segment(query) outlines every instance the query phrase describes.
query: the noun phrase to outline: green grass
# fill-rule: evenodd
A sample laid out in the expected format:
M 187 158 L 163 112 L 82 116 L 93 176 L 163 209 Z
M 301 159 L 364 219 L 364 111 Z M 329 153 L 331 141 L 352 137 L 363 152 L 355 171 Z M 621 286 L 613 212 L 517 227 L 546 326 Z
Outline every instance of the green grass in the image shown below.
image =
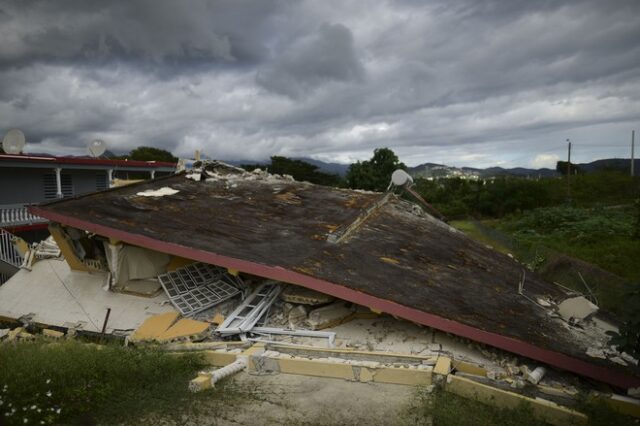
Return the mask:
M 194 354 L 176 356 L 152 349 L 129 348 L 113 345 L 100 346 L 72 341 L 53 343 L 38 341 L 0 344 L 0 414 L 3 418 L 0 424 L 24 424 L 24 418 L 31 424 L 113 424 L 132 420 L 153 413 L 171 413 L 194 398 L 187 388 L 188 382 L 204 365 L 203 360 Z
M 632 238 L 636 220 L 634 208 L 614 209 L 605 209 L 601 208 L 585 209 L 566 207 L 553 207 L 533 210 L 520 215 L 505 218 L 497 222 L 498 229 L 507 232 L 520 242 L 532 245 L 539 244 L 594 264 L 631 281 L 640 282 L 640 270 L 637 266 L 640 255 L 640 240 Z
M 408 410 L 402 420 L 405 425 L 425 424 L 430 417 L 433 425 L 456 426 L 491 426 L 495 425 L 506 426 L 536 426 L 547 424 L 534 418 L 530 406 L 524 403 L 514 409 L 506 409 L 480 403 L 474 400 L 463 398 L 454 394 L 446 392 L 440 388 L 436 388 L 432 393 L 428 393 L 424 387 L 417 387 L 415 396 Z
M 620 314 L 629 292 L 640 285 L 640 270 L 637 266 L 640 255 L 640 240 L 633 237 L 637 219 L 637 208 L 632 206 L 612 209 L 600 208 L 580 208 L 563 206 L 537 209 L 499 219 L 486 220 L 482 222 L 466 221 L 454 221 L 453 225 L 481 243 L 491 246 L 502 253 L 511 253 L 520 261 L 540 273 L 548 282 L 557 282 L 586 294 L 590 292 L 582 282 L 583 278 L 597 297 L 600 306 L 616 314 Z M 572 259 L 578 259 L 588 263 L 583 264 Z
M 427 419 L 431 417 L 433 425 L 444 426 L 530 426 L 547 425 L 543 421 L 536 419 L 530 406 L 524 402 L 514 409 L 498 408 L 490 405 L 486 405 L 474 400 L 468 399 L 437 389 L 431 394 L 426 393 L 424 388 L 418 387 L 413 401 L 403 420 L 403 424 L 425 424 Z M 629 426 L 638 424 L 636 419 L 622 415 L 610 409 L 602 402 L 588 402 L 584 399 L 577 402 L 575 410 L 587 415 L 589 419 L 588 426 Z
M 500 252 L 505 254 L 511 251 L 504 245 L 496 240 L 491 238 L 485 234 L 476 226 L 474 222 L 466 220 L 457 220 L 455 221 L 450 221 L 449 224 L 455 228 L 463 232 L 475 240 L 492 247 L 496 250 Z

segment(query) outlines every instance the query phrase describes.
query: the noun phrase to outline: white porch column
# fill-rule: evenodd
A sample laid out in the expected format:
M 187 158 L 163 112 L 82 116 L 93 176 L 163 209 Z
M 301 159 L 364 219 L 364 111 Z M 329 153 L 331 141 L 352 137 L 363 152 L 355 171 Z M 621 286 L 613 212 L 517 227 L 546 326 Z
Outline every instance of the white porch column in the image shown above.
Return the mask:
M 56 184 L 57 192 L 56 194 L 58 198 L 62 198 L 63 196 L 61 185 L 61 168 L 57 168 L 55 169 L 56 179 Z
M 155 170 L 151 170 L 151 179 L 154 179 L 155 177 Z
M 113 183 L 113 169 L 109 169 L 107 170 L 108 176 L 108 188 L 111 188 Z

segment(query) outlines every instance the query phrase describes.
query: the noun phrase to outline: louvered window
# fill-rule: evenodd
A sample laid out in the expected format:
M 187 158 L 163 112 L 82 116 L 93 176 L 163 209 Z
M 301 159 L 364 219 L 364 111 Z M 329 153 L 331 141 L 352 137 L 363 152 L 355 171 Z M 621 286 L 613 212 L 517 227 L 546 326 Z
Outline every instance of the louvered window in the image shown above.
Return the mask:
M 44 199 L 48 200 L 57 198 L 57 192 L 56 177 L 55 173 L 48 173 L 43 176 Z M 73 197 L 73 190 L 72 177 L 70 174 L 62 173 L 61 176 L 61 188 L 63 197 Z
M 96 176 L 96 190 L 100 191 L 108 188 L 108 177 L 106 173 L 98 173 Z

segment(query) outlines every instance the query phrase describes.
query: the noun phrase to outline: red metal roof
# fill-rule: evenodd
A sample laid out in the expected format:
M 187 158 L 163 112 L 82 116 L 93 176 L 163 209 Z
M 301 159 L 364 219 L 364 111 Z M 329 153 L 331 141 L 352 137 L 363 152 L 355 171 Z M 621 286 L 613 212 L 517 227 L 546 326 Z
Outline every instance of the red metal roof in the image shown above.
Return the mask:
M 153 168 L 168 167 L 174 168 L 176 163 L 153 161 L 119 160 L 76 157 L 66 157 L 50 156 L 22 154 L 18 155 L 6 154 L 0 154 L 0 161 L 24 162 L 29 163 L 54 164 L 65 165 L 63 164 L 74 165 L 103 166 L 108 166 L 120 168 L 134 167 L 138 168 L 143 167 L 153 169 Z

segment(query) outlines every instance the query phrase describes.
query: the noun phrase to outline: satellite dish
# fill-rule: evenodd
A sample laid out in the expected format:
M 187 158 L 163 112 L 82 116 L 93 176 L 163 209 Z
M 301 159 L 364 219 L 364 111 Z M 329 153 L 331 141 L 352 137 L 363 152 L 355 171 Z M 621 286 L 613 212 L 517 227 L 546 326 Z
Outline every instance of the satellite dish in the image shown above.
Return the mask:
M 408 173 L 401 169 L 399 169 L 394 171 L 391 177 L 391 180 L 394 186 L 403 186 L 408 183 L 413 183 L 413 179 Z
M 17 129 L 10 129 L 5 135 L 2 142 L 2 147 L 4 151 L 8 154 L 21 154 L 25 144 L 25 138 L 24 134 L 21 130 Z
M 92 157 L 97 158 L 101 156 L 106 150 L 106 144 L 103 140 L 97 139 L 92 141 L 87 145 L 87 151 Z

